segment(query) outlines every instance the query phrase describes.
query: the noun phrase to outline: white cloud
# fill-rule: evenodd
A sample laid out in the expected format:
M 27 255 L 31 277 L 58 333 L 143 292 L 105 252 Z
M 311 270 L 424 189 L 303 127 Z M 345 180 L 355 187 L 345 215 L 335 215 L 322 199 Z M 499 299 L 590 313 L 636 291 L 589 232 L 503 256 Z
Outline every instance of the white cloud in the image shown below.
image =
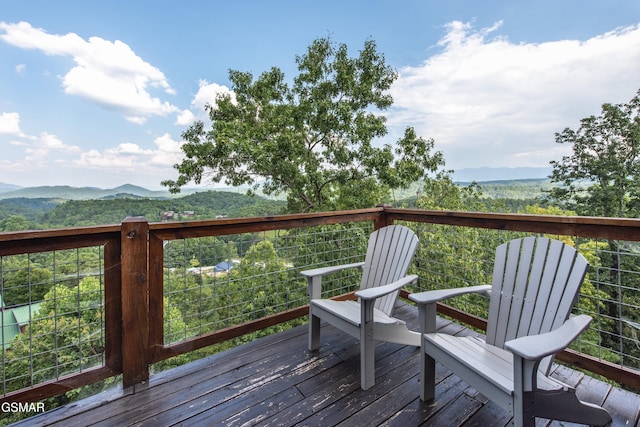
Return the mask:
M 48 169 L 52 163 L 63 161 L 64 163 L 64 158 L 80 152 L 80 148 L 77 146 L 65 144 L 55 135 L 44 132 L 37 136 L 29 136 L 21 135 L 29 140 L 29 142 L 21 141 L 10 141 L 9 144 L 23 149 L 23 157 L 19 159 L 15 159 L 11 161 L 3 161 L 2 166 L 3 169 L 18 171 L 36 171 L 36 169 Z
M 195 115 L 189 110 L 183 110 L 178 116 L 175 123 L 177 125 L 181 125 L 186 126 L 192 124 L 195 119 Z
M 24 64 L 18 64 L 15 68 L 16 72 L 19 74 L 24 74 L 24 73 L 26 69 L 26 65 Z
M 175 93 L 162 72 L 135 54 L 127 44 L 117 40 L 113 42 L 97 37 L 91 37 L 88 41 L 73 33 L 62 35 L 52 35 L 42 29 L 34 28 L 26 21 L 11 25 L 0 21 L 0 39 L 12 45 L 25 49 L 38 49 L 48 55 L 71 56 L 76 64 L 62 79 L 65 93 L 81 97 L 111 110 L 120 111 L 130 122 L 143 123 L 149 117 L 155 115 L 164 116 L 177 112 L 178 108 L 151 95 L 150 88 L 159 88 L 170 95 Z
M 125 171 L 132 172 L 136 170 L 137 160 L 136 156 L 130 155 L 124 155 L 116 149 L 108 149 L 102 152 L 93 149 L 86 152 L 82 153 L 78 159 L 74 160 L 74 167 L 78 168 L 99 169 L 103 169 L 112 171 L 116 173 Z
M 173 140 L 168 133 L 154 139 L 155 149 L 145 149 L 134 143 L 122 143 L 115 147 L 109 148 L 102 151 L 92 150 L 83 153 L 73 161 L 75 168 L 104 169 L 115 173 L 128 172 L 135 172 L 141 174 L 158 174 L 160 169 L 167 169 L 162 173 L 167 174 L 175 164 L 181 161 L 182 155 L 181 147 L 182 142 Z
M 154 143 L 156 144 L 157 148 L 153 153 L 149 163 L 162 167 L 172 167 L 183 159 L 184 154 L 181 148 L 183 143 L 182 141 L 175 141 L 169 134 L 165 134 L 155 139 Z
M 215 83 L 210 83 L 205 80 L 199 80 L 199 89 L 191 103 L 194 107 L 198 108 L 203 109 L 205 105 L 209 104 L 215 106 L 217 99 L 218 95 L 227 95 L 232 94 L 231 90 L 226 86 Z
M 217 103 L 217 98 L 221 95 L 230 95 L 234 101 L 235 99 L 234 94 L 228 87 L 214 83 L 210 83 L 206 80 L 199 80 L 199 87 L 198 91 L 191 102 L 192 109 L 196 110 L 196 115 L 200 117 L 205 115 L 205 106 L 209 105 L 215 107 Z
M 19 113 L 15 112 L 9 112 L 0 114 L 0 134 L 6 134 L 23 137 L 24 135 L 20 128 L 20 118 Z
M 33 143 L 27 144 L 25 151 L 26 155 L 25 159 L 26 163 L 35 166 L 42 166 L 48 163 L 52 158 L 52 152 L 65 153 L 75 153 L 80 151 L 80 147 L 65 144 L 54 135 L 43 132 Z
M 388 123 L 393 127 L 414 126 L 420 135 L 435 138 L 437 149 L 443 150 L 448 165 L 456 168 L 480 166 L 548 166 L 550 161 L 559 158 L 567 148 L 555 143 L 554 134 L 567 127 L 576 128 L 581 118 L 600 113 L 600 105 L 605 102 L 620 103 L 629 101 L 639 88 L 640 62 L 640 27 L 622 28 L 585 41 L 568 40 L 540 43 L 512 43 L 504 37 L 489 38 L 501 24 L 475 32 L 470 24 L 451 22 L 438 45 L 439 51 L 418 67 L 405 67 L 399 70 L 399 77 L 392 89 L 395 104 Z

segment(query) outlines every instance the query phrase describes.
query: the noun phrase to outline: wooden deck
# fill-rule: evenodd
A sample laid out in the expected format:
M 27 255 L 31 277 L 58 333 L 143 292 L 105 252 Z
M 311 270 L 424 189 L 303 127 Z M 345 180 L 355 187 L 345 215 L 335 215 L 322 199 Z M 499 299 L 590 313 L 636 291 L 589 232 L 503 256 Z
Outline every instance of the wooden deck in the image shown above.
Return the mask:
M 359 389 L 359 359 L 357 341 L 326 324 L 322 330 L 322 346 L 318 354 L 307 353 L 307 328 L 301 327 L 267 337 L 172 370 L 154 375 L 147 386 L 131 390 L 113 390 L 31 418 L 17 424 L 21 426 L 163 426 L 355 426 L 502 426 L 510 424 L 509 414 L 481 396 L 459 379 L 443 368 L 439 368 L 436 402 L 432 406 L 419 401 L 418 380 L 419 351 L 415 348 L 385 343 L 376 346 L 376 386 L 366 391 Z M 562 366 L 556 366 L 552 375 L 578 387 L 580 399 L 604 405 L 614 417 L 614 426 L 639 426 L 640 396 L 614 387 Z M 415 307 L 402 303 L 395 313 L 415 328 L 417 315 Z M 452 333 L 467 334 L 472 332 L 439 318 L 439 329 Z M 568 425 L 538 420 L 537 425 Z

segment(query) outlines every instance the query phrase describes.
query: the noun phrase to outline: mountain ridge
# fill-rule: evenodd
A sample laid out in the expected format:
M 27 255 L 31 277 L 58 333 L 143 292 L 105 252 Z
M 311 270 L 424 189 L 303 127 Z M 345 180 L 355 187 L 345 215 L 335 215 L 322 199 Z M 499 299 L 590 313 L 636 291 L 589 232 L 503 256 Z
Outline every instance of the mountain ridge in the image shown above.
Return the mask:
M 84 200 L 108 198 L 119 197 L 130 195 L 137 197 L 160 198 L 170 198 L 172 195 L 167 191 L 159 191 L 149 190 L 143 187 L 130 184 L 126 184 L 110 189 L 104 189 L 96 187 L 75 187 L 66 185 L 52 186 L 23 187 L 16 189 L 0 192 L 0 199 L 21 198 L 57 198 L 71 200 Z M 0 186 L 4 185 L 0 182 Z
M 50 198 L 72 200 L 85 200 L 109 198 L 140 197 L 159 199 L 165 199 L 179 197 L 190 194 L 214 190 L 219 191 L 228 191 L 237 192 L 242 190 L 234 187 L 217 188 L 184 188 L 180 194 L 173 194 L 166 190 L 150 190 L 134 184 L 126 184 L 110 189 L 104 189 L 90 186 L 82 187 L 75 187 L 67 185 L 26 187 L 0 182 L 0 199 L 25 198 Z M 535 182 L 547 180 L 552 168 L 516 168 L 502 167 L 498 168 L 481 167 L 462 169 L 453 173 L 454 181 L 460 184 L 470 183 L 474 181 L 478 183 L 495 184 L 508 182 L 525 181 Z

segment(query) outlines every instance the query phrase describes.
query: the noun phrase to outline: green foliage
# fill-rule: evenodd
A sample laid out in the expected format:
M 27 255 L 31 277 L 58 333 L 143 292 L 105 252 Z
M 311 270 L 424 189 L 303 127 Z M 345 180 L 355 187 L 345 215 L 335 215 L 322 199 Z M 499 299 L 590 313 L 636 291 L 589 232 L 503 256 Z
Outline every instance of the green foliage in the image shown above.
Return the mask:
M 9 256 L 2 257 L 0 264 L 0 283 L 4 300 L 7 306 L 23 305 L 41 301 L 46 293 L 50 290 L 55 278 L 56 283 L 61 283 L 70 286 L 76 286 L 81 276 L 98 274 L 102 256 L 100 247 L 93 248 L 82 248 L 75 250 L 67 250 Z
M 465 187 L 461 187 L 454 183 L 449 174 L 443 172 L 432 178 L 425 179 L 423 192 L 419 195 L 417 203 L 418 207 L 422 209 L 433 210 L 443 210 L 480 211 L 485 207 L 481 201 L 482 194 L 482 190 L 477 184 L 473 183 Z
M 16 215 L 12 215 L 7 218 L 0 220 L 0 231 L 7 232 L 17 231 L 28 230 L 33 228 L 32 223 L 28 222 L 26 219 L 21 216 Z
M 42 254 L 29 254 L 3 257 L 0 266 L 0 284 L 2 287 L 2 296 L 6 306 L 12 306 L 28 304 L 40 301 L 51 287 L 51 281 L 53 274 L 49 267 L 47 257 Z
M 0 218 L 4 218 L 0 223 L 0 231 L 14 231 L 2 225 L 2 221 L 14 216 L 22 217 L 25 221 L 37 221 L 43 212 L 49 211 L 63 201 L 63 200 L 47 198 L 12 198 L 10 199 L 0 200 Z
M 274 67 L 263 73 L 255 81 L 252 74 L 233 70 L 229 72 L 233 93 L 219 96 L 214 105 L 206 107 L 212 124 L 209 131 L 201 121 L 196 122 L 183 134 L 185 159 L 176 166 L 180 176 L 175 181 L 167 180 L 162 183 L 175 193 L 191 181 L 200 183 L 205 176 L 215 182 L 223 181 L 232 186 L 249 185 L 255 190 L 260 187 L 266 195 L 287 194 L 289 212 L 369 207 L 381 200 L 389 188 L 405 187 L 443 164 L 442 153 L 432 153 L 434 142 L 419 137 L 409 127 L 393 149 L 389 144 L 378 149 L 374 140 L 387 134 L 385 117 L 377 113 L 391 107 L 392 99 L 388 91 L 398 74 L 385 61 L 372 40 L 367 41 L 357 57 L 349 57 L 346 45 L 336 45 L 328 39 L 318 39 L 313 42 L 305 55 L 296 57 L 299 73 L 289 86 L 281 69 Z
M 518 199 L 522 200 L 531 199 L 545 199 L 546 195 L 554 186 L 549 179 L 521 179 L 517 180 L 495 181 L 482 182 L 477 184 L 482 188 L 483 195 L 495 199 Z
M 556 143 L 572 145 L 573 154 L 563 157 L 561 161 L 553 161 L 552 181 L 563 185 L 551 190 L 551 196 L 560 201 L 566 203 L 568 207 L 582 215 L 613 217 L 637 217 L 640 198 L 640 90 L 629 103 L 615 105 L 606 103 L 602 107 L 602 115 L 583 118 L 580 126 L 576 131 L 568 128 L 556 135 Z
M 173 240 L 168 242 L 165 246 L 164 250 L 165 258 L 165 264 L 174 267 L 187 267 L 212 266 L 232 258 L 238 258 L 239 254 L 235 242 L 231 240 L 226 241 L 222 238 L 214 237 L 206 237 L 195 239 Z M 191 263 L 192 259 L 196 264 Z
M 143 216 L 150 222 L 158 222 L 165 219 L 164 214 L 169 211 L 174 212 L 173 220 L 213 219 L 217 216 L 235 217 L 269 215 L 280 213 L 285 203 L 256 197 L 251 197 L 241 194 L 219 191 L 206 191 L 179 198 L 168 199 L 125 198 L 119 199 L 97 200 L 69 200 L 43 215 L 42 222 L 58 227 L 63 227 L 119 223 L 127 217 L 134 216 Z M 184 212 L 194 211 L 194 216 L 185 216 Z

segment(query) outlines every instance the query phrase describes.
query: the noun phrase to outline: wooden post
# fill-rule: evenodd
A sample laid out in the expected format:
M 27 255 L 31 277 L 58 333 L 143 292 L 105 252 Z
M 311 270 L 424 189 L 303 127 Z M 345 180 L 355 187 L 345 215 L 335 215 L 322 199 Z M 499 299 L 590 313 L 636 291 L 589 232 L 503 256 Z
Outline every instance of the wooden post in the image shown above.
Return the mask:
M 122 372 L 122 329 L 121 282 L 122 278 L 121 261 L 121 254 L 122 246 L 119 239 L 112 239 L 104 247 L 104 281 L 106 285 L 104 288 L 105 310 L 105 352 L 106 366 L 114 372 Z
M 386 226 L 391 225 L 393 224 L 393 220 L 390 220 L 386 213 L 385 209 L 391 207 L 391 205 L 387 204 L 380 204 L 375 207 L 379 208 L 383 208 L 380 214 L 376 219 L 374 225 L 374 229 L 376 230 Z
M 149 378 L 148 353 L 149 341 L 148 302 L 148 241 L 149 227 L 147 222 L 142 216 L 124 219 L 121 228 L 121 244 L 122 290 L 121 294 L 122 308 L 122 329 L 123 387 L 128 387 L 147 382 Z
M 159 353 L 163 347 L 164 343 L 164 290 L 163 286 L 164 282 L 164 241 L 151 233 L 149 234 L 149 272 L 148 276 L 149 296 L 149 346 L 148 361 L 151 363 L 158 361 Z

